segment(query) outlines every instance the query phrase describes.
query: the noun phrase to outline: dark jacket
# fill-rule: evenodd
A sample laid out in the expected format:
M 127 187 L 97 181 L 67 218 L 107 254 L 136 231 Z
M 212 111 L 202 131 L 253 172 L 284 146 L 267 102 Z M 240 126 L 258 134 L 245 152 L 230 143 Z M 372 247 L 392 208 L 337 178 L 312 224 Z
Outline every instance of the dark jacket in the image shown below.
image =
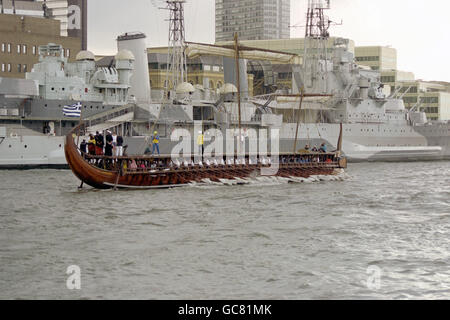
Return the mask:
M 96 135 L 95 138 L 96 142 L 96 146 L 103 148 L 104 146 L 104 138 L 102 134 L 98 134 L 100 135 Z
M 105 156 L 112 156 L 113 154 L 113 148 L 112 144 L 108 143 L 105 146 Z
M 117 146 L 121 147 L 122 146 L 123 146 L 124 141 L 122 136 L 118 136 L 117 139 Z
M 81 142 L 80 147 L 80 151 L 83 153 L 87 153 L 87 145 L 86 141 L 82 141 L 84 142 Z

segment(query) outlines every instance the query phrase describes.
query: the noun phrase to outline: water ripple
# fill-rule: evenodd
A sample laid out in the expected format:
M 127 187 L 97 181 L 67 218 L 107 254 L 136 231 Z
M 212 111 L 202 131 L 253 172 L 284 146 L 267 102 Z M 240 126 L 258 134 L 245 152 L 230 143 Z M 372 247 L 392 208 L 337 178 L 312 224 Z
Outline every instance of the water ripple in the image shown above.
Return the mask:
M 448 242 L 450 235 L 450 162 L 429 162 L 425 163 L 387 163 L 351 165 L 348 171 L 352 178 L 341 182 L 325 182 L 314 184 L 295 184 L 264 182 L 239 186 L 198 186 L 169 190 L 125 192 L 97 191 L 91 189 L 77 190 L 78 182 L 71 172 L 62 170 L 0 171 L 0 287 L 0 299 L 323 299 L 447 299 L 450 295 L 450 258 Z M 67 266 L 79 265 L 82 271 L 82 291 L 73 293 L 65 288 Z M 370 289 L 367 285 L 370 267 L 380 268 L 380 289 Z

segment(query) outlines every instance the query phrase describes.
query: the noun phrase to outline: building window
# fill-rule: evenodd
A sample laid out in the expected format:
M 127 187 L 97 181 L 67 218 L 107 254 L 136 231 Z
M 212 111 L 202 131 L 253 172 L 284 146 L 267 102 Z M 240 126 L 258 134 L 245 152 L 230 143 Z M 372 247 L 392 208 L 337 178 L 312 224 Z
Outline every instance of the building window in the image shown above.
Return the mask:
M 11 53 L 11 45 L 12 47 L 11 43 L 8 43 L 7 48 L 8 53 Z
M 439 101 L 438 97 L 421 97 L 420 100 L 421 103 L 439 103 Z
M 403 99 L 405 103 L 409 103 L 409 104 L 413 103 L 417 103 L 418 99 L 417 97 L 404 97 Z
M 37 51 L 37 50 L 36 46 L 33 46 L 32 51 L 33 55 L 36 55 Z
M 21 45 L 19 45 L 21 44 L 17 45 L 17 53 L 20 54 L 21 52 Z
M 6 50 L 6 44 L 4 43 L 2 43 L 2 47 L 1 48 L 2 52 L 5 52 Z
M 1 71 L 4 72 L 6 71 L 6 66 L 3 62 L 1 66 Z
M 66 49 L 66 57 L 70 57 L 70 49 Z
M 395 76 L 382 76 L 381 78 L 381 82 L 384 83 L 391 83 L 395 82 Z
M 22 45 L 22 52 L 23 54 L 27 54 L 27 45 Z
M 27 71 L 27 66 L 25 63 L 23 66 L 23 72 L 26 73 Z
M 18 64 L 17 67 L 17 72 L 20 73 L 21 73 L 22 70 L 21 65 L 22 64 Z
M 8 72 L 12 72 L 12 66 L 10 62 L 8 65 L 7 71 L 8 69 Z
M 425 107 L 425 112 L 429 114 L 438 114 L 439 112 L 439 108 L 437 107 L 427 107 L 426 109 Z

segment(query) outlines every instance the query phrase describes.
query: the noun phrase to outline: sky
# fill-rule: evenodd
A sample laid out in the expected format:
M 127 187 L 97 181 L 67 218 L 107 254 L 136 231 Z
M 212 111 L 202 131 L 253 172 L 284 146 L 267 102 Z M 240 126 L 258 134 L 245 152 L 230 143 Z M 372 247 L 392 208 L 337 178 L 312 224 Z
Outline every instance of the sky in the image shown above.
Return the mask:
M 340 36 L 354 40 L 357 46 L 372 45 L 390 46 L 398 50 L 398 70 L 415 72 L 416 79 L 444 81 L 450 82 L 450 20 L 448 16 L 450 9 L 450 1 L 446 0 L 331 0 L 332 9 L 326 12 L 332 21 L 343 24 L 333 26 L 330 31 L 332 36 Z M 168 11 L 157 9 L 164 6 L 164 0 L 90 0 L 88 4 L 88 49 L 99 55 L 116 53 L 116 37 L 124 32 L 141 31 L 147 35 L 147 43 L 149 47 L 168 46 Z M 215 0 L 188 0 L 185 6 L 186 34 L 187 41 L 213 43 L 215 39 Z M 291 25 L 296 27 L 291 28 L 291 37 L 303 37 L 305 32 L 307 0 L 291 0 Z

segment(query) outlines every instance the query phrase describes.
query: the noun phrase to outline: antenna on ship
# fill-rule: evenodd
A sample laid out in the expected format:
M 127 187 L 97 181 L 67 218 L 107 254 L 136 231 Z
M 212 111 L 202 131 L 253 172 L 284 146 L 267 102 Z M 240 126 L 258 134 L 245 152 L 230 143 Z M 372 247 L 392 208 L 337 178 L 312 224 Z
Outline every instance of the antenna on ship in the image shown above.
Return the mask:
M 166 0 L 167 8 L 170 12 L 169 29 L 169 38 L 168 55 L 167 70 L 165 86 L 165 97 L 168 98 L 169 96 L 170 87 L 176 89 L 177 85 L 184 82 L 187 82 L 187 75 L 186 54 L 185 49 L 186 45 L 185 40 L 184 3 L 185 4 L 187 0 Z
M 330 0 L 308 0 L 307 20 L 304 44 L 304 60 L 303 64 L 305 81 L 305 86 L 310 88 L 314 87 L 314 80 L 326 74 L 325 69 L 326 67 L 328 42 L 330 35 L 328 30 L 333 23 L 325 14 L 325 10 L 330 10 Z M 326 81 L 324 81 L 325 85 L 323 89 L 324 93 L 326 92 Z M 321 63 L 325 63 L 326 64 L 321 67 Z

